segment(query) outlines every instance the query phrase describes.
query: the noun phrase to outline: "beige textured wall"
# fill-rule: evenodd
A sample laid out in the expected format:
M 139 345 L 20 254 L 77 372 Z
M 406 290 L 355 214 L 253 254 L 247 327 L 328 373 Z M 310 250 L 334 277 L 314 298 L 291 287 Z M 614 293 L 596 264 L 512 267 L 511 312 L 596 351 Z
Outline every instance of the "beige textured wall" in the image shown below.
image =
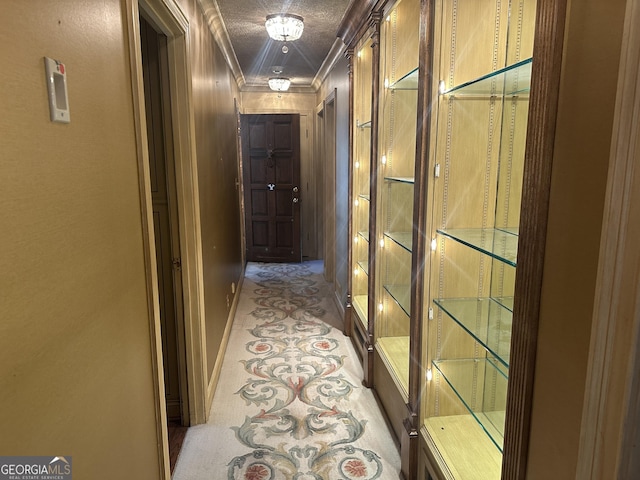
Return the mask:
M 207 371 L 210 382 L 221 350 L 225 328 L 229 319 L 230 308 L 234 298 L 232 283 L 237 286 L 242 274 L 241 219 L 236 181 L 239 175 L 238 166 L 236 119 L 234 109 L 234 98 L 239 99 L 236 83 L 212 35 L 208 25 L 196 0 L 179 0 L 189 20 L 194 112 L 195 118 L 196 152 L 198 159 L 198 180 L 202 237 Z
M 535 378 L 531 439 L 527 479 L 571 479 L 575 478 L 593 308 L 604 200 L 609 154 L 625 0 L 617 0 L 604 3 L 597 0 L 569 1 L 569 17 L 566 25 L 563 69 L 553 165 L 549 220 L 546 250 Z
M 266 91 L 262 92 L 248 91 L 250 92 L 242 92 L 242 113 L 266 113 L 314 111 L 317 105 L 316 95 L 312 93 L 299 93 L 293 92 L 279 93 Z
M 76 479 L 94 479 L 130 478 L 156 480 L 160 475 L 154 410 L 149 313 L 147 309 L 137 162 L 127 41 L 120 1 L 34 0 L 3 0 L 0 4 L 0 50 L 4 66 L 0 72 L 0 250 L 0 454 L 5 455 L 71 455 Z M 67 68 L 71 123 L 67 125 L 50 123 L 43 62 L 44 55 L 64 61 Z

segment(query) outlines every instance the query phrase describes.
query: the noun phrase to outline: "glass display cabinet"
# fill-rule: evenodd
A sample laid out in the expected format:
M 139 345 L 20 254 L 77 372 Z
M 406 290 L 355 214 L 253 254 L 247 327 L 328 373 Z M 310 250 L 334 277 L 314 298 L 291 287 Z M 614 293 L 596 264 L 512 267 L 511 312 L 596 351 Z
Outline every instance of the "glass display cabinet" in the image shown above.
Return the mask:
M 431 177 L 426 202 L 428 239 L 425 278 L 422 361 L 421 433 L 427 478 L 499 480 L 501 472 L 510 353 L 515 275 L 517 266 L 518 234 L 532 59 L 536 1 L 530 0 L 500 2 L 481 0 L 445 0 L 435 2 L 434 33 L 433 102 L 430 159 Z
M 352 238 L 351 259 L 351 324 L 349 334 L 356 349 L 363 362 L 364 377 L 363 382 L 368 386 L 372 360 L 370 350 L 371 340 L 369 320 L 370 301 L 369 290 L 375 273 L 370 266 L 370 229 L 372 205 L 371 184 L 371 153 L 373 116 L 372 118 L 373 68 L 374 47 L 371 35 L 365 35 L 356 45 L 352 59 L 353 88 L 352 127 L 353 134 L 351 176 L 351 234 Z
M 374 387 L 395 432 L 401 443 L 405 430 L 403 423 L 408 414 L 410 352 L 412 240 L 417 117 L 420 9 L 420 0 L 400 0 L 383 13 L 380 29 L 380 84 L 377 165 L 378 190 L 376 239 L 376 252 Z

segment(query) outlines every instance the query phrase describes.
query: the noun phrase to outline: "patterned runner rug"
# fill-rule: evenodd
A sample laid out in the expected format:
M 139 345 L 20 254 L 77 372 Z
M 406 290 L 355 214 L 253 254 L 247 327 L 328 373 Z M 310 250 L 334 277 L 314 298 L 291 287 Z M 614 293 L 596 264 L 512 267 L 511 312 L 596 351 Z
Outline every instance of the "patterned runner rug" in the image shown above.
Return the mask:
M 209 422 L 189 429 L 173 476 L 174 480 L 224 479 L 231 480 L 366 480 L 399 478 L 400 462 L 398 452 L 371 392 L 361 385 L 362 370 L 349 339 L 341 333 L 341 322 L 321 273 L 322 262 L 306 262 L 301 264 L 249 264 L 247 270 L 218 387 L 215 393 Z

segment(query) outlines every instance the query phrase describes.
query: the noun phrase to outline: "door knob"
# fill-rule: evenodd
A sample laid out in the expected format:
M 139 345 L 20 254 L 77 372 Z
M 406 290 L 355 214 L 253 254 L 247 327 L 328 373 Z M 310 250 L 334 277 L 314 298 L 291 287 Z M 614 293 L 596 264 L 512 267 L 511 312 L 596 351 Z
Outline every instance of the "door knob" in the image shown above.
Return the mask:
M 294 186 L 292 190 L 294 191 L 292 192 L 298 192 L 299 190 L 300 189 L 296 186 Z
M 296 197 L 294 197 L 292 201 L 294 202 L 292 203 L 298 203 L 299 201 L 300 200 Z

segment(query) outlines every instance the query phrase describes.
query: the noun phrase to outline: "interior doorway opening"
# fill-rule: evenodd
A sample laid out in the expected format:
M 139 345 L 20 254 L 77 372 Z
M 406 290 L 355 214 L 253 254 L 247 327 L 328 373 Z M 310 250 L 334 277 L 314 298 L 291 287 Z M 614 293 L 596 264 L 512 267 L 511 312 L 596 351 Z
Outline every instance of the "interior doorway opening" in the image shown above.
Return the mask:
M 155 246 L 158 294 L 160 318 L 164 386 L 169 449 L 170 470 L 173 471 L 189 423 L 188 396 L 185 345 L 184 318 L 176 177 L 172 126 L 169 69 L 167 49 L 167 36 L 141 11 L 139 16 L 145 111 L 153 220 L 153 235 Z
M 324 266 L 324 275 L 326 280 L 335 286 L 336 278 L 336 110 L 335 106 L 336 92 L 334 89 L 316 109 L 316 123 L 317 127 L 316 150 L 319 159 L 318 164 L 318 177 L 322 183 L 319 189 L 319 222 L 321 235 L 319 236 Z

